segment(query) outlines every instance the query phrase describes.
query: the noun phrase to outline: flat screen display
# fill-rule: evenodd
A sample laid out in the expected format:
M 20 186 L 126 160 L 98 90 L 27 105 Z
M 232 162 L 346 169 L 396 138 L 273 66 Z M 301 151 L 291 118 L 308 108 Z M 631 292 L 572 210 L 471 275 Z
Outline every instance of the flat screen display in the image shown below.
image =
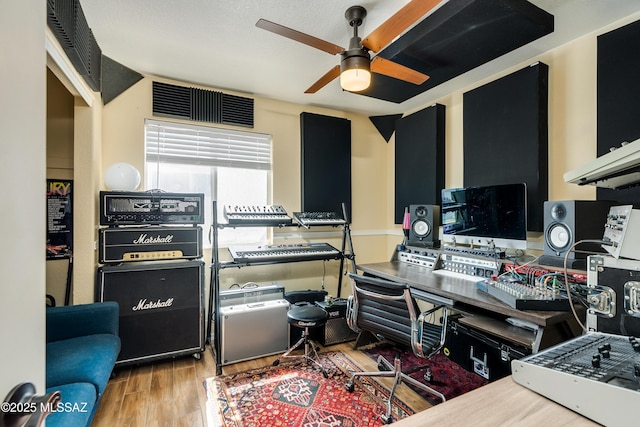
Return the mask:
M 466 244 L 474 244 L 483 246 L 494 244 L 498 247 L 504 247 L 520 249 L 526 249 L 527 211 L 526 184 L 522 183 L 512 184 L 442 189 L 442 204 L 441 215 L 444 242 Z

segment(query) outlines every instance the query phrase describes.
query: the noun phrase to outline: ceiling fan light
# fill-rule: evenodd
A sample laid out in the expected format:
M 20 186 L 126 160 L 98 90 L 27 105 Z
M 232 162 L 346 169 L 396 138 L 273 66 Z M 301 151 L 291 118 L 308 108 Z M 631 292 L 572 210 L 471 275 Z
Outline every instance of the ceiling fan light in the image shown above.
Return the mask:
M 366 89 L 369 87 L 371 80 L 371 74 L 368 70 L 360 69 L 350 69 L 342 72 L 340 78 L 341 86 L 344 90 L 354 92 L 358 92 Z
M 340 80 L 341 86 L 345 91 L 358 92 L 367 89 L 370 85 L 371 80 L 370 61 L 368 53 L 364 52 L 364 56 L 363 54 L 345 57 L 341 62 L 341 69 Z

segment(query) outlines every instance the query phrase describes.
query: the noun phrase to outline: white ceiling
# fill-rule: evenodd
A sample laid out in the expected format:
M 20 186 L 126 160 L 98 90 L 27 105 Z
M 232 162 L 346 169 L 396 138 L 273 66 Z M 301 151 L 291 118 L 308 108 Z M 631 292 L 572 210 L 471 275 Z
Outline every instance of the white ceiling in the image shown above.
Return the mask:
M 315 94 L 303 94 L 306 89 L 339 61 L 338 57 L 257 28 L 254 23 L 261 17 L 342 46 L 347 47 L 351 31 L 344 17 L 345 10 L 356 3 L 364 6 L 369 12 L 359 33 L 365 37 L 405 4 L 406 0 L 92 0 L 80 0 L 86 18 L 104 55 L 141 74 L 160 76 L 223 90 L 239 91 L 250 96 L 264 97 L 302 104 L 326 107 L 372 115 L 403 113 L 432 103 L 440 97 L 535 57 L 541 53 L 628 16 L 640 12 L 640 0 L 529 0 L 555 16 L 555 31 L 551 34 L 399 104 L 341 91 L 338 78 Z

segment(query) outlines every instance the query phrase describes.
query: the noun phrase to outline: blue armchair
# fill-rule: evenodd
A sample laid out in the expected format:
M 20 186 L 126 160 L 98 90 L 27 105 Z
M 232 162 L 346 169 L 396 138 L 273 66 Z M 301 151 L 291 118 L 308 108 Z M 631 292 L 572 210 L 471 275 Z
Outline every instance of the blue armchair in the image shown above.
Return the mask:
M 46 382 L 47 392 L 61 391 L 61 403 L 58 407 L 58 411 L 47 417 L 47 426 L 89 426 L 111 375 L 120 350 L 121 343 L 118 335 L 119 321 L 119 305 L 114 302 L 99 303 L 47 308 L 46 317 Z

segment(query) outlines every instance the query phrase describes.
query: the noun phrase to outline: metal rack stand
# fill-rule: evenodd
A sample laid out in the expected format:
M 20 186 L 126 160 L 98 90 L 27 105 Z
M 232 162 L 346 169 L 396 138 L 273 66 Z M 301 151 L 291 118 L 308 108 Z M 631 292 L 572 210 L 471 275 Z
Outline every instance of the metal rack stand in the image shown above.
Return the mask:
M 213 336 L 213 347 L 211 347 L 215 354 L 217 375 L 222 374 L 221 345 L 221 323 L 219 318 L 220 310 L 220 280 L 219 276 L 220 270 L 233 267 L 238 268 L 260 265 L 269 265 L 281 263 L 289 263 L 295 261 L 276 261 L 248 263 L 239 263 L 235 261 L 220 263 L 219 254 L 218 230 L 225 228 L 250 227 L 301 227 L 297 224 L 288 223 L 276 225 L 272 224 L 260 224 L 256 223 L 244 225 L 234 224 L 221 224 L 217 217 L 217 201 L 213 201 L 212 253 L 208 309 L 206 335 L 207 343 L 211 345 L 211 331 L 213 322 L 214 327 Z M 352 242 L 348 217 L 345 204 L 343 202 L 342 207 L 345 223 L 342 227 L 343 231 L 341 248 L 339 257 L 328 257 L 323 260 L 340 259 L 337 294 L 340 298 L 345 259 L 350 259 L 352 266 L 352 272 L 356 271 L 355 255 Z

